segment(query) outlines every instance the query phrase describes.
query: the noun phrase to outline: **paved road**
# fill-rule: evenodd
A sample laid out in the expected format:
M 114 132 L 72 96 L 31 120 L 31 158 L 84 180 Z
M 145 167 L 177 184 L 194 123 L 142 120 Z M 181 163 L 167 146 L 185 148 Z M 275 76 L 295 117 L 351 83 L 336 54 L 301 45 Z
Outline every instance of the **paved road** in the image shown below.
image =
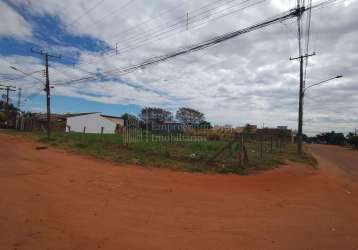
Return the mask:
M 327 145 L 320 145 L 309 145 L 314 155 L 318 156 L 317 157 L 329 162 L 333 165 L 337 166 L 349 175 L 355 178 L 358 178 L 358 151 L 343 147 L 339 146 Z
M 96 250 L 100 249 L 113 250 L 124 249 L 145 250 L 232 250 L 236 249 L 295 250 L 309 249 L 320 250 L 358 250 L 358 184 L 345 185 L 346 177 L 333 171 L 326 171 L 328 163 L 321 164 L 318 169 L 298 164 L 293 164 L 251 176 L 183 173 L 161 169 L 151 169 L 135 166 L 122 166 L 70 153 L 57 149 L 36 150 L 37 143 L 23 138 L 6 135 L 0 132 L 0 249 L 19 250 Z M 326 158 L 327 151 L 332 154 L 339 149 L 317 147 L 313 149 Z M 330 169 L 338 168 L 330 165 Z M 341 159 L 337 156 L 333 160 Z

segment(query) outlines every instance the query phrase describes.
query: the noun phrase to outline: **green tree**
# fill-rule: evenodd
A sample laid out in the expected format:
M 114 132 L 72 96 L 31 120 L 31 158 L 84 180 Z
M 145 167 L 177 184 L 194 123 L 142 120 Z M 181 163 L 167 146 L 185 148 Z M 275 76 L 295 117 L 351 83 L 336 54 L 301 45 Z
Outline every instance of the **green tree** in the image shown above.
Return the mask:
M 7 102 L 1 101 L 0 102 L 0 126 L 4 126 L 6 121 L 11 122 L 9 123 L 14 123 L 15 120 L 17 115 L 19 114 L 19 110 L 12 104 L 9 104 L 7 108 L 6 103 Z
M 134 120 L 132 121 L 137 120 L 139 119 L 134 115 L 126 113 L 125 113 L 121 115 L 121 118 L 125 121 L 132 120 L 130 121 Z
M 205 119 L 204 114 L 197 110 L 189 108 L 183 107 L 182 107 L 178 109 L 176 113 L 176 119 L 181 122 L 185 124 L 193 124 L 191 125 L 199 124 L 205 121 Z
M 326 142 L 328 144 L 338 145 L 342 145 L 346 143 L 346 139 L 343 133 L 337 133 L 334 131 L 330 131 L 332 132 L 323 133 L 316 136 L 317 140 L 318 141 L 322 142 Z
M 356 149 L 358 149 L 358 135 L 357 135 L 353 133 L 349 133 L 347 136 L 347 142 Z
M 155 107 L 147 107 L 142 109 L 140 115 L 139 115 L 141 119 L 144 123 L 150 123 L 148 124 L 155 123 L 162 123 L 167 121 L 171 121 L 173 120 L 173 116 L 171 112 L 161 108 Z

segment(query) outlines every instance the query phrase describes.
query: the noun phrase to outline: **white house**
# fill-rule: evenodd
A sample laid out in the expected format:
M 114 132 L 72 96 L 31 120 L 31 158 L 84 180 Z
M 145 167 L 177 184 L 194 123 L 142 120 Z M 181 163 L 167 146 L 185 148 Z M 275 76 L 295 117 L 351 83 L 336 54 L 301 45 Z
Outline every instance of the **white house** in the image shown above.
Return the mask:
M 71 114 L 67 115 L 66 128 L 66 132 L 72 132 L 95 133 L 100 133 L 113 134 L 119 131 L 124 125 L 124 120 L 118 117 L 112 116 L 103 115 L 99 112 L 94 112 L 92 113 L 87 113 Z

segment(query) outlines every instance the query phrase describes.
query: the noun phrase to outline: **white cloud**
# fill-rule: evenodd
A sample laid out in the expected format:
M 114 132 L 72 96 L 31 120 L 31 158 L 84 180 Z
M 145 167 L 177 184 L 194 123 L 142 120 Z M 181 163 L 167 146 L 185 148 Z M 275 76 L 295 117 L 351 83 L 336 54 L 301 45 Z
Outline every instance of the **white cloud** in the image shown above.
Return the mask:
M 284 125 L 296 128 L 298 100 L 298 62 L 289 61 L 289 56 L 297 56 L 296 20 L 292 20 L 250 33 L 205 50 L 181 57 L 122 76 L 123 82 L 112 80 L 105 82 L 89 81 L 67 87 L 59 87 L 54 90 L 55 94 L 71 96 L 104 103 L 151 105 L 161 106 L 173 110 L 180 105 L 191 106 L 204 112 L 209 120 L 215 123 L 226 124 L 264 123 L 269 126 Z M 80 63 L 75 68 L 52 62 L 51 79 L 54 83 L 87 76 L 89 72 L 103 71 L 140 62 L 149 56 L 161 55 L 182 46 L 253 24 L 293 7 L 294 1 L 273 0 L 210 22 L 200 27 L 189 26 L 188 32 L 183 21 L 181 32 L 161 33 L 189 12 L 189 17 L 195 14 L 194 10 L 215 1 L 189 1 L 183 2 L 158 0 L 152 1 L 136 0 L 126 7 L 120 8 L 124 1 L 108 0 L 86 15 L 86 11 L 98 1 L 53 1 L 37 0 L 26 7 L 33 13 L 39 15 L 47 14 L 59 17 L 65 30 L 76 35 L 87 35 L 103 41 L 113 47 L 119 40 L 120 54 L 103 57 L 99 54 L 67 47 L 69 51 L 81 52 Z M 308 83 L 314 83 L 337 74 L 343 74 L 344 78 L 310 90 L 305 101 L 305 132 L 314 133 L 328 129 L 348 131 L 358 126 L 358 114 L 357 83 L 358 47 L 357 43 L 358 7 L 357 2 L 350 1 L 349 7 L 345 7 L 344 2 L 312 12 L 311 51 L 317 51 L 317 56 L 311 58 L 308 70 Z M 150 36 L 159 27 L 156 35 L 166 34 L 156 39 Z M 58 47 L 66 55 L 66 46 Z M 339 8 L 340 18 L 334 18 Z M 34 66 L 23 64 L 30 69 Z M 125 46 L 128 50 L 123 53 Z
M 18 13 L 5 3 L 4 2 L 0 2 L 0 38 L 3 37 L 12 37 L 14 38 L 23 40 L 31 38 L 32 34 L 32 30 L 30 24 L 27 23 L 22 16 L 18 14 Z

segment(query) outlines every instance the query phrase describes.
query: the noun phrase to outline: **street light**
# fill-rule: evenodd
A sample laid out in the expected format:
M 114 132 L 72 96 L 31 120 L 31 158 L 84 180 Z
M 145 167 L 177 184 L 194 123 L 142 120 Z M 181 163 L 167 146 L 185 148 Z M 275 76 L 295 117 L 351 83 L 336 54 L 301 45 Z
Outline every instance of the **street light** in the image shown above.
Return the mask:
M 344 77 L 342 75 L 338 75 L 334 77 L 332 77 L 330 78 L 319 82 L 314 84 L 312 84 L 304 88 L 302 94 L 304 95 L 301 97 L 304 97 L 305 93 L 308 89 L 321 84 L 336 79 Z M 302 122 L 301 128 L 301 132 L 302 130 L 303 124 Z M 303 114 L 302 115 L 303 117 Z
M 39 72 L 43 71 L 42 70 L 29 73 L 27 73 L 13 66 L 10 66 L 10 68 L 23 74 L 24 75 L 32 78 L 35 79 L 43 84 L 44 84 L 43 80 L 40 79 L 36 77 L 32 76 L 32 74 Z
M 334 79 L 340 78 L 344 77 L 342 75 L 338 75 L 336 76 L 323 81 L 313 84 L 305 88 L 303 91 L 305 93 L 307 89 L 308 89 L 315 86 L 319 85 L 323 83 L 325 83 Z

